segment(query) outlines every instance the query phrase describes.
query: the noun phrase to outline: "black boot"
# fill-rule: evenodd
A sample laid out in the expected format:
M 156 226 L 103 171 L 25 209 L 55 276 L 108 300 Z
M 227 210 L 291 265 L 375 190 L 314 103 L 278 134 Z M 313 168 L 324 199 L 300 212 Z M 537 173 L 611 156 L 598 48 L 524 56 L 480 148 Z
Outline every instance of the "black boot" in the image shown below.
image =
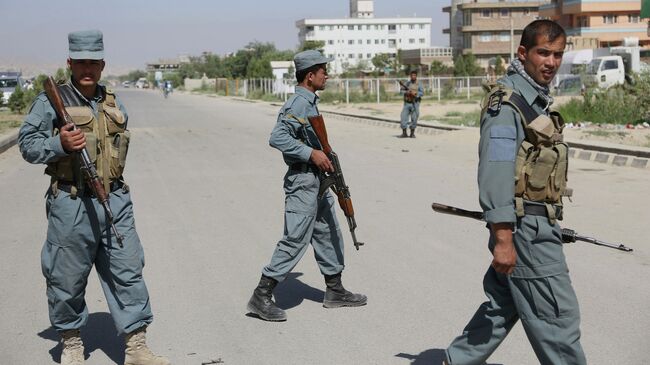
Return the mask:
M 251 312 L 257 315 L 262 319 L 269 321 L 286 321 L 286 314 L 284 310 L 276 306 L 272 299 L 272 293 L 278 281 L 272 278 L 262 275 L 259 283 L 247 305 L 247 309 Z
M 402 129 L 402 135 L 398 137 L 400 138 L 404 138 L 408 137 L 407 135 L 407 131 L 406 129 Z
M 341 279 L 341 273 L 334 275 L 325 275 L 325 280 L 327 288 L 325 294 L 323 304 L 324 308 L 336 308 L 348 306 L 350 307 L 361 306 L 367 304 L 367 297 L 362 294 L 355 294 L 348 291 L 343 287 Z
M 415 138 L 415 128 L 411 128 L 410 131 L 410 136 L 408 137 L 412 138 Z

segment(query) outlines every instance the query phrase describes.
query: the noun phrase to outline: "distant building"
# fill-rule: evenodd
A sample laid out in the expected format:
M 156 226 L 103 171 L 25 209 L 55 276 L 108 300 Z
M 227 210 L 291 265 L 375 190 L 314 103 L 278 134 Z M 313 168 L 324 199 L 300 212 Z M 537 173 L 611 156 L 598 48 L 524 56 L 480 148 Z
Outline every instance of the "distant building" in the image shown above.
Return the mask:
M 400 54 L 400 63 L 407 65 L 418 65 L 420 69 L 428 69 L 433 61 L 438 61 L 448 66 L 453 66 L 453 47 L 428 47 L 430 48 L 425 48 L 409 50 L 403 50 Z
M 623 45 L 625 38 L 638 38 L 640 46 L 650 46 L 650 38 L 648 34 L 648 25 L 646 21 L 640 19 L 641 1 L 591 0 L 552 0 L 547 4 L 541 5 L 539 12 L 541 17 L 554 20 L 564 27 L 569 37 L 569 46 L 574 49 L 619 46 Z
M 450 6 L 442 8 L 444 12 L 448 12 L 450 16 L 450 28 L 444 29 L 443 33 L 450 34 L 450 43 L 456 54 L 464 54 L 473 53 L 481 66 L 486 68 L 499 55 L 509 63 L 511 50 L 515 52 L 519 44 L 523 28 L 532 21 L 538 18 L 540 5 L 547 4 L 550 0 L 515 0 L 511 1 L 495 0 L 452 0 Z M 511 27 L 514 36 L 511 40 Z
M 374 2 L 370 0 L 350 0 L 350 18 L 336 19 L 303 19 L 296 22 L 296 26 L 299 30 L 299 40 L 301 44 L 307 41 L 320 41 L 324 42 L 323 52 L 326 56 L 336 58 L 329 66 L 332 73 L 341 73 L 347 66 L 357 66 L 361 62 L 365 64 L 368 69 L 373 69 L 372 58 L 378 54 L 388 54 L 393 57 L 397 56 L 398 50 L 425 48 L 431 47 L 431 18 L 374 18 Z

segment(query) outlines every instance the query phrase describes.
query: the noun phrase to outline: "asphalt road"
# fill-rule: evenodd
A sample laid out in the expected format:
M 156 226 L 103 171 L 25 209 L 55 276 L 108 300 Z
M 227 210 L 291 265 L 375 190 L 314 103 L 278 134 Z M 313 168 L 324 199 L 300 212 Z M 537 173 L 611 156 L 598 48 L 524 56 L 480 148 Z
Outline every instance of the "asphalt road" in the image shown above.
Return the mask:
M 132 190 L 138 231 L 146 251 L 145 276 L 156 318 L 148 333 L 150 347 L 179 364 L 199 364 L 220 358 L 227 364 L 440 364 L 443 350 L 460 331 L 483 300 L 482 277 L 492 258 L 486 248 L 487 231 L 480 222 L 433 213 L 429 205 L 434 200 L 472 209 L 478 208 L 476 180 L 476 135 L 465 132 L 446 132 L 405 140 L 396 138 L 399 130 L 328 118 L 330 143 L 339 154 L 353 198 L 359 227 L 356 235 L 367 244 L 356 253 L 341 215 L 347 245 L 344 283 L 348 289 L 369 295 L 369 305 L 360 308 L 326 309 L 321 306 L 324 284 L 310 250 L 289 278 L 277 289 L 277 301 L 290 317 L 286 323 L 270 323 L 246 316 L 246 303 L 282 232 L 284 199 L 281 182 L 286 169 L 279 153 L 268 146 L 268 137 L 275 120 L 277 106 L 174 93 L 168 100 L 152 91 L 125 90 L 120 93 L 130 113 L 132 143 L 125 175 Z M 636 250 L 630 254 L 582 243 L 564 247 L 582 311 L 582 342 L 590 364 L 647 364 L 650 358 L 650 243 L 648 239 L 650 170 L 617 167 L 572 159 L 569 184 L 576 190 L 572 203 L 567 201 L 565 226 L 599 238 L 624 242 Z M 58 363 L 61 349 L 48 321 L 44 279 L 40 271 L 40 252 L 47 228 L 43 197 L 49 181 L 42 167 L 25 163 L 15 146 L 0 156 L 0 309 L 0 365 Z M 95 273 L 91 274 L 86 299 L 92 316 L 83 332 L 89 364 L 122 364 L 123 344 L 117 336 Z M 519 324 L 491 358 L 489 364 L 534 364 L 538 363 Z

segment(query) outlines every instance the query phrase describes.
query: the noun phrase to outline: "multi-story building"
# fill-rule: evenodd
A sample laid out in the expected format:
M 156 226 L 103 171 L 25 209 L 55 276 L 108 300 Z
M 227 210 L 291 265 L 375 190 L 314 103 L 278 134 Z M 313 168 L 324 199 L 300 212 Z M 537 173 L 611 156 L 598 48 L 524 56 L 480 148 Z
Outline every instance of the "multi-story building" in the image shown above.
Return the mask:
M 399 49 L 414 49 L 431 47 L 431 18 L 412 17 L 408 18 L 374 18 L 374 2 L 371 0 L 350 0 L 350 17 L 339 19 L 304 19 L 297 21 L 296 25 L 299 29 L 299 40 L 301 44 L 307 41 L 320 41 L 324 42 L 323 52 L 326 56 L 336 58 L 329 66 L 332 73 L 340 73 L 350 66 L 358 66 L 360 62 L 369 69 L 373 68 L 371 60 L 376 54 L 388 54 L 395 58 Z
M 502 57 L 504 61 L 508 62 L 518 46 L 520 41 L 523 28 L 532 21 L 538 18 L 540 5 L 547 3 L 551 0 L 514 0 L 510 1 L 498 0 L 452 0 L 451 6 L 442 8 L 444 12 L 448 12 L 450 17 L 450 27 L 442 31 L 450 35 L 450 44 L 457 54 L 464 54 L 473 53 L 481 66 L 485 67 L 498 56 Z
M 584 42 L 584 40 L 595 40 L 595 48 L 604 47 L 619 46 L 623 44 L 625 38 L 631 37 L 638 38 L 640 46 L 649 46 L 648 25 L 645 20 L 640 19 L 641 1 L 619 0 L 552 0 L 547 4 L 541 5 L 539 11 L 541 17 L 554 20 L 564 27 L 570 40 L 570 45 L 577 45 L 573 48 L 583 48 L 581 44 L 594 42 Z

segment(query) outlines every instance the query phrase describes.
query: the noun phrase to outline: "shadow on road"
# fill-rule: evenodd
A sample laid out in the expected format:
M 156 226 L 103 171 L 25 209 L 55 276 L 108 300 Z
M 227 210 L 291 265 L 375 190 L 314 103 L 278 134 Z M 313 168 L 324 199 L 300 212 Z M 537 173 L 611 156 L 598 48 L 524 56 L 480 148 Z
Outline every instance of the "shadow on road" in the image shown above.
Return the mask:
M 276 304 L 281 308 L 286 310 L 298 306 L 304 300 L 310 300 L 318 303 L 322 303 L 324 295 L 323 291 L 310 286 L 297 279 L 304 274 L 297 272 L 295 273 L 290 273 L 288 277 L 281 283 L 277 287 L 274 293 Z
M 81 334 L 85 349 L 85 357 L 87 358 L 96 350 L 101 350 L 116 364 L 122 364 L 124 361 L 124 345 L 123 338 L 117 334 L 112 318 L 109 313 L 101 312 L 103 313 L 91 313 L 86 326 L 81 329 Z M 49 352 L 54 362 L 60 363 L 60 358 L 62 347 L 60 340 L 60 335 L 51 327 L 38 333 L 39 337 L 57 342 L 57 343 Z
M 413 355 L 404 353 L 400 353 L 395 355 L 397 357 L 406 359 L 411 360 L 411 365 L 442 365 L 445 358 L 445 349 L 430 349 L 419 353 L 421 354 Z M 485 364 L 488 365 L 503 365 L 501 364 Z

